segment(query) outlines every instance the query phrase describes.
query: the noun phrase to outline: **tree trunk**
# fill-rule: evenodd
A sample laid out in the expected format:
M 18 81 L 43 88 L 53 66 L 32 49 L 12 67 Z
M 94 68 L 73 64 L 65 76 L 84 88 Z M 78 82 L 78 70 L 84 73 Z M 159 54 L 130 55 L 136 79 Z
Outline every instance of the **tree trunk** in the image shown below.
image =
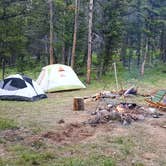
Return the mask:
M 138 34 L 138 38 L 137 49 L 136 53 L 137 55 L 137 63 L 138 69 L 140 65 L 141 53 L 141 34 Z
M 93 0 L 90 0 L 89 7 L 89 17 L 88 32 L 88 53 L 87 57 L 88 55 L 87 60 L 87 78 L 86 80 L 87 84 L 90 84 L 91 68 L 92 54 L 92 26 L 93 12 Z
M 71 64 L 71 47 L 68 47 L 67 52 L 68 52 L 67 61 L 68 66 L 72 65 Z
M 53 4 L 52 0 L 49 0 L 49 5 L 50 19 L 50 46 L 49 50 L 50 56 L 50 64 L 54 64 L 54 60 L 53 49 Z
M 161 60 L 164 62 L 166 62 L 166 46 L 165 48 L 166 44 L 166 34 L 165 30 L 166 26 L 164 25 L 163 24 L 162 29 L 160 40 L 160 46 L 161 56 Z
M 136 29 L 137 27 L 136 31 L 137 30 L 136 34 L 137 44 L 136 42 L 137 46 L 136 50 L 137 60 L 137 66 L 139 69 L 140 64 L 141 54 L 141 41 L 142 35 L 141 30 L 142 32 L 141 27 L 142 29 L 141 25 L 142 27 L 141 19 L 139 14 L 137 14 L 136 19 L 136 27 L 137 25 Z M 143 12 L 141 10 L 141 8 L 142 2 L 139 0 L 137 0 L 136 3 L 136 11 L 139 13 Z
M 5 58 L 3 58 L 2 61 L 2 78 L 4 81 L 5 71 Z
M 128 41 L 128 36 L 127 34 L 124 38 L 124 42 L 122 44 L 121 55 L 122 61 L 124 68 L 126 65 L 126 53 Z
M 62 64 L 65 64 L 65 44 L 63 42 L 62 51 Z
M 71 67 L 74 68 L 75 60 L 75 56 L 76 44 L 77 34 L 77 30 L 78 26 L 77 28 L 78 24 L 78 12 L 79 8 L 78 4 L 78 0 L 75 0 L 75 14 L 74 27 L 73 42 L 72 52 L 71 63 Z
M 100 59 L 100 62 L 98 66 L 97 79 L 100 79 L 102 75 L 103 71 L 103 61 L 104 60 Z M 101 57 L 100 56 L 100 58 L 101 58 Z
M 131 67 L 132 55 L 132 50 L 131 47 L 129 51 L 128 62 L 128 67 L 129 73 L 131 71 Z
M 49 57 L 47 56 L 49 56 L 48 49 L 48 40 L 49 40 L 47 35 L 44 37 L 45 39 L 44 45 L 45 49 L 44 48 L 45 52 L 44 61 L 45 65 L 48 65 L 49 61 L 48 62 Z
M 144 73 L 144 70 L 147 57 L 148 51 L 148 42 L 147 40 L 145 48 L 145 52 L 143 62 L 141 66 L 141 74 L 143 77 Z

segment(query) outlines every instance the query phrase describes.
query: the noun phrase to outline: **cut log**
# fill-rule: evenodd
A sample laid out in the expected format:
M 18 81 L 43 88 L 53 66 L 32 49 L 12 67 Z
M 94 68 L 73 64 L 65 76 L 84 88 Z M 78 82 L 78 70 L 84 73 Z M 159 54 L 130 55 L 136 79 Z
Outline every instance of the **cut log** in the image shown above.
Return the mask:
M 73 111 L 78 111 L 82 110 L 83 112 L 84 108 L 84 99 L 81 97 L 75 97 L 73 100 Z

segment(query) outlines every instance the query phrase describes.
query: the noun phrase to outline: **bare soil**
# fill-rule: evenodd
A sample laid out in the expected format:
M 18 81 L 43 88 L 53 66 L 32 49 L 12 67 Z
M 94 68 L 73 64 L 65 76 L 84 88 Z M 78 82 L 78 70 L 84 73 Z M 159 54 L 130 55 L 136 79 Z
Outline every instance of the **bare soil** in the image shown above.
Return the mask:
M 76 124 L 72 123 L 68 125 L 65 128 L 58 132 L 52 132 L 50 131 L 46 133 L 42 134 L 42 137 L 46 138 L 52 142 L 64 144 L 75 143 L 77 143 L 87 138 L 88 137 L 89 137 L 93 136 L 95 132 L 95 128 L 89 127 L 91 126 L 86 126 L 81 124 L 75 123 Z

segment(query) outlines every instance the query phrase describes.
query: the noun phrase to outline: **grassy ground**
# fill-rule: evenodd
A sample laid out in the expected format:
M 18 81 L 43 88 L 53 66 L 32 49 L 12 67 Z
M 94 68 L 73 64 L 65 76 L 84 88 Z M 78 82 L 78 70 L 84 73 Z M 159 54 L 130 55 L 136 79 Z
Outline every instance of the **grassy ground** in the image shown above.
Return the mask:
M 94 80 L 91 85 L 84 90 L 64 92 L 54 93 L 48 94 L 48 99 L 39 101 L 33 103 L 29 102 L 0 101 L 0 166 L 28 166 L 32 165 L 51 166 L 124 166 L 166 166 L 166 146 L 165 142 L 166 138 L 166 129 L 161 126 L 166 126 L 166 118 L 165 113 L 160 119 L 149 118 L 142 122 L 134 123 L 129 126 L 123 126 L 118 123 L 107 124 L 92 128 L 89 126 L 81 127 L 69 125 L 72 123 L 79 123 L 87 119 L 89 112 L 94 111 L 99 102 L 92 102 L 85 104 L 86 111 L 82 112 L 73 112 L 72 107 L 73 97 L 80 96 L 88 96 L 104 90 L 111 90 L 116 89 L 113 73 L 107 76 L 100 81 Z M 119 73 L 119 82 L 124 88 L 133 85 L 137 85 L 140 93 L 152 93 L 159 89 L 164 89 L 166 84 L 166 74 L 163 72 L 164 68 L 159 66 L 156 70 L 149 70 L 143 78 L 133 73 Z M 142 97 L 126 99 L 128 101 L 134 101 L 142 105 L 146 105 Z M 54 133 L 55 136 L 43 137 L 49 133 Z M 63 124 L 59 124 L 58 121 L 62 119 L 66 122 Z M 35 76 L 30 74 L 33 78 L 36 78 L 37 72 Z M 7 73 L 11 73 L 10 69 Z M 81 137 L 82 131 L 84 135 Z

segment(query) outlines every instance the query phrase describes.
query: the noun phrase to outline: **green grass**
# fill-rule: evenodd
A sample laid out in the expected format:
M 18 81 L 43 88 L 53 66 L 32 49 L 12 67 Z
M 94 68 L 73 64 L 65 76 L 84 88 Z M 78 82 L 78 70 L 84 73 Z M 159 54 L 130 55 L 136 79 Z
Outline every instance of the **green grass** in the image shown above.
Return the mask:
M 16 162 L 17 164 L 22 165 L 40 165 L 45 163 L 46 164 L 51 160 L 55 158 L 53 154 L 51 153 L 46 152 L 40 153 L 32 151 L 27 152 L 29 151 L 25 152 L 18 157 L 20 157 Z
M 67 158 L 64 164 L 61 165 L 66 166 L 116 166 L 116 164 L 114 160 L 110 157 L 102 156 L 92 156 L 90 157 L 82 160 L 75 158 L 69 158 L 69 159 Z
M 0 118 L 0 130 L 10 129 L 14 129 L 17 128 L 17 125 L 15 121 L 10 119 L 8 119 Z
M 160 162 L 165 163 L 163 157 L 162 159 L 164 149 L 159 149 L 149 141 L 149 136 L 142 123 L 136 128 L 132 128 L 132 126 L 126 129 L 123 128 L 114 135 L 113 132 L 114 128 L 110 125 L 111 131 L 102 131 L 102 135 L 96 135 L 90 140 L 86 140 L 75 145 L 59 145 L 46 142 L 42 140 L 33 142 L 33 145 L 25 145 L 20 142 L 9 143 L 3 139 L 0 139 L 0 146 L 4 145 L 6 150 L 6 154 L 0 158 L 0 166 L 23 166 L 21 165 L 29 166 L 33 165 L 48 166 L 108 166 L 123 165 L 124 162 L 130 166 L 133 158 L 135 162 L 132 166 L 141 166 L 146 165 L 145 160 L 142 160 L 142 154 L 145 152 L 152 152 L 155 148 L 158 153 L 161 152 L 161 161 L 157 161 L 156 165 Z M 61 92 L 50 94 L 48 99 L 35 102 L 0 101 L 0 130 L 13 129 L 19 127 L 25 127 L 34 134 L 38 134 L 52 130 L 59 129 L 59 124 L 57 123 L 59 119 L 65 119 L 65 124 L 72 121 L 73 122 L 81 117 L 84 112 L 73 112 L 72 109 L 73 97 L 78 96 L 89 96 L 101 91 L 102 90 L 116 90 L 116 87 L 113 70 L 105 76 L 103 76 L 101 80 L 92 80 L 92 84 L 88 85 L 86 89 L 78 91 Z M 132 85 L 138 86 L 140 92 L 149 94 L 155 90 L 165 88 L 166 83 L 165 74 L 161 71 L 164 70 L 164 66 L 156 66 L 156 69 L 149 69 L 145 71 L 145 75 L 141 77 L 137 70 L 129 72 L 125 71 L 118 71 L 118 76 L 119 84 L 126 89 Z M 132 97 L 134 98 L 125 99 L 129 102 L 130 100 L 140 104 L 144 104 L 144 98 L 140 97 Z M 40 71 L 36 69 L 35 71 L 27 71 L 24 73 L 35 79 L 36 79 Z M 6 75 L 16 73 L 16 69 L 7 69 Z M 82 78 L 83 81 L 86 78 Z M 128 132 L 128 135 L 125 133 Z
M 137 162 L 132 165 L 134 166 L 144 166 L 144 164 L 140 162 Z
M 122 156 L 125 158 L 133 152 L 134 144 L 133 140 L 129 137 L 125 136 L 127 137 L 121 136 L 117 136 L 115 137 L 108 142 L 111 143 L 111 147 L 112 146 L 116 149 L 118 149 Z M 109 137 L 106 139 L 110 139 Z
M 110 157 L 103 155 L 97 154 L 92 154 L 88 156 L 73 156 L 75 155 L 67 156 L 67 155 L 62 157 L 58 152 L 53 151 L 49 151 L 46 149 L 43 151 L 39 151 L 33 150 L 28 147 L 27 147 L 20 145 L 15 145 L 11 147 L 10 150 L 13 154 L 13 156 L 8 158 L 4 158 L 0 159 L 0 166 L 10 165 L 13 166 L 29 166 L 33 165 L 48 166 L 116 166 L 116 162 L 115 161 L 110 155 Z

